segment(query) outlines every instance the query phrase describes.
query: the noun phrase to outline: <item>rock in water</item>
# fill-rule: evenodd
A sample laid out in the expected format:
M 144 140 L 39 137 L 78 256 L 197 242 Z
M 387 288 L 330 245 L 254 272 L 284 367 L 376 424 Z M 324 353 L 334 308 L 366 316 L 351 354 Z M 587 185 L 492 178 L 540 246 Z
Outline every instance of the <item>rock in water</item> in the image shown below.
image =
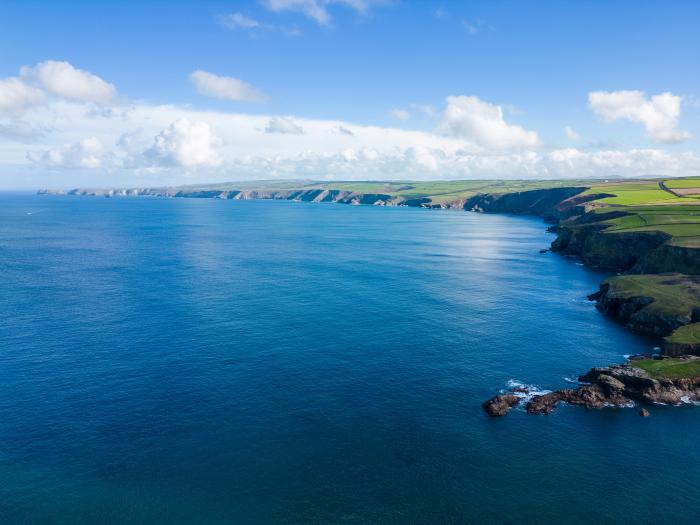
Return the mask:
M 494 417 L 498 417 L 506 415 L 511 409 L 519 404 L 520 398 L 511 393 L 506 393 L 495 396 L 483 403 L 482 406 L 489 416 Z

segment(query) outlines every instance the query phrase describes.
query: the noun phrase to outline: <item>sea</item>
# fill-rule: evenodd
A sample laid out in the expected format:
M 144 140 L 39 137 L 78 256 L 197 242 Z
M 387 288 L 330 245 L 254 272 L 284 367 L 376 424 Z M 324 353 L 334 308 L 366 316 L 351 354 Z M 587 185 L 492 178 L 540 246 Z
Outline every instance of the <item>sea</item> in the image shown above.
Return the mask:
M 659 342 L 636 334 L 601 314 L 587 298 L 606 276 L 558 253 L 539 253 L 554 239 L 539 218 L 419 209 L 269 201 L 231 201 L 214 199 L 110 198 L 1 193 L 0 206 L 0 524 L 550 524 L 589 523 L 692 524 L 700 517 L 700 407 L 650 405 L 648 419 L 637 415 L 641 407 L 595 410 L 561 405 L 551 416 L 529 416 L 520 406 L 503 418 L 487 418 L 480 403 L 503 390 L 522 383 L 535 392 L 565 387 L 591 367 L 624 362 L 624 356 L 652 351 Z

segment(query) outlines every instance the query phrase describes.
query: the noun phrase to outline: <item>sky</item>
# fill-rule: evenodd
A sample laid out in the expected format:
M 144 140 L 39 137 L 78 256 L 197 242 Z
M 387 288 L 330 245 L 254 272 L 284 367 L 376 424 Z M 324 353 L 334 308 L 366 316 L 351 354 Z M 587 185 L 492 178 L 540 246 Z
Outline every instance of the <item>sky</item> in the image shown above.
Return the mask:
M 0 189 L 170 185 L 260 179 L 369 180 L 679 176 L 700 174 L 700 1 L 508 0 L 445 2 L 392 0 L 122 1 L 118 2 L 4 0 L 0 22 Z

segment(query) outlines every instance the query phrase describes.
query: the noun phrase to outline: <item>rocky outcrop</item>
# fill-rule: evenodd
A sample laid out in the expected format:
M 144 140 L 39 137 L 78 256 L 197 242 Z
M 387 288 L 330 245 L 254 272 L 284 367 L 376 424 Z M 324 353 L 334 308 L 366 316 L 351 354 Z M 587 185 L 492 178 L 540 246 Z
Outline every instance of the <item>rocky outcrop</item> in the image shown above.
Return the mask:
M 534 396 L 526 406 L 526 412 L 533 414 L 550 414 L 560 402 L 595 409 L 610 407 L 628 406 L 634 401 L 677 405 L 683 403 L 700 401 L 700 376 L 676 378 L 653 378 L 645 370 L 629 364 L 608 367 L 594 368 L 584 375 L 579 377 L 579 382 L 586 383 L 577 388 L 557 390 L 540 396 Z
M 492 417 L 498 417 L 506 415 L 510 410 L 519 404 L 520 398 L 511 392 L 498 395 L 484 402 L 482 406 L 488 415 Z
M 578 378 L 580 386 L 552 391 L 537 395 L 525 395 L 525 411 L 530 414 L 549 415 L 561 403 L 592 409 L 600 409 L 608 407 L 624 407 L 633 406 L 634 402 L 653 403 L 675 405 L 700 401 L 700 376 L 674 377 L 655 377 L 635 363 L 635 359 L 649 359 L 649 357 L 639 356 L 624 364 L 594 368 Z M 496 417 L 505 415 L 523 399 L 523 395 L 516 395 L 515 390 L 495 396 L 481 405 L 489 416 Z M 692 364 L 688 361 L 700 360 L 700 357 L 687 356 L 680 359 L 675 359 L 673 363 Z M 641 414 L 647 416 L 648 412 L 642 410 Z
M 557 390 L 540 396 L 535 396 L 526 406 L 526 412 L 532 414 L 539 414 L 548 415 L 553 411 L 560 402 L 590 408 L 602 408 L 608 406 L 624 406 L 630 403 L 630 400 L 616 392 L 608 393 L 605 388 L 599 385 L 585 385 L 578 388 Z

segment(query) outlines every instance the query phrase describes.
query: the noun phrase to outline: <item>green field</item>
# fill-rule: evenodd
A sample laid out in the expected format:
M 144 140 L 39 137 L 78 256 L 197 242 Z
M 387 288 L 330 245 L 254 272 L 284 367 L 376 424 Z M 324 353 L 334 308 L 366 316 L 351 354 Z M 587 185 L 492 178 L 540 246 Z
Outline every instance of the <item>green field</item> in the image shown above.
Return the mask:
M 510 180 L 414 181 L 342 181 L 328 182 L 301 180 L 255 181 L 202 184 L 179 187 L 184 190 L 255 190 L 262 191 L 285 190 L 326 189 L 349 191 L 357 193 L 375 193 L 408 198 L 429 198 L 434 202 L 441 202 L 468 197 L 481 193 L 509 193 L 559 187 L 581 187 L 588 188 L 584 193 L 591 194 L 607 193 L 613 196 L 596 200 L 596 205 L 609 205 L 630 206 L 666 204 L 698 204 L 694 197 L 679 197 L 662 189 L 658 183 L 664 182 L 668 188 L 687 188 L 700 187 L 700 178 L 678 179 L 659 179 L 641 180 L 602 180 L 580 179 L 554 180 Z
M 607 281 L 611 286 L 611 296 L 623 298 L 640 297 L 653 297 L 655 301 L 644 308 L 649 311 L 674 316 L 690 316 L 692 310 L 700 304 L 700 278 L 687 276 L 680 274 L 661 274 L 651 275 L 646 274 L 642 275 L 626 275 L 611 277 Z
M 688 325 L 680 327 L 669 336 L 665 338 L 665 342 L 671 343 L 693 345 L 700 345 L 700 323 L 693 323 Z
M 509 193 L 541 189 L 560 187 L 578 186 L 585 187 L 587 182 L 579 180 L 538 181 L 526 180 L 511 180 L 507 181 L 487 180 L 469 180 L 467 181 L 445 181 L 423 182 L 417 181 L 395 182 L 350 182 L 312 183 L 305 185 L 303 189 L 312 189 L 316 188 L 349 191 L 360 193 L 379 193 L 408 199 L 419 198 L 429 198 L 434 203 L 442 203 L 466 199 L 480 193 Z
M 667 179 L 665 182 L 666 186 L 673 189 L 694 188 L 700 188 L 700 178 L 687 178 L 683 179 Z
M 642 369 L 649 373 L 649 375 L 655 378 L 679 378 L 700 376 L 700 359 L 686 359 L 666 358 L 668 359 L 657 360 L 649 359 L 632 361 L 632 365 Z
M 591 194 L 607 193 L 615 196 L 601 199 L 597 201 L 599 204 L 628 206 L 646 204 L 668 203 L 670 201 L 677 201 L 681 200 L 676 196 L 661 189 L 657 180 L 652 182 L 644 183 L 631 182 L 629 183 L 615 183 L 598 185 L 594 185 L 589 188 L 586 193 Z

